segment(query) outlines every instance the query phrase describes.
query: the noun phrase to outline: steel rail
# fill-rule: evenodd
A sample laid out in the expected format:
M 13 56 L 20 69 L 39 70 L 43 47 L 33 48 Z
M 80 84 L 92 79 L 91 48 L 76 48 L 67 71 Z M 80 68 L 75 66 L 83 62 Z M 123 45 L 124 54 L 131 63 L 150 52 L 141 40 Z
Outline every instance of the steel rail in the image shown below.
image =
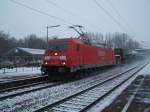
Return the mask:
M 46 81 L 34 83 L 21 86 L 20 86 L 9 88 L 4 89 L 0 91 L 0 95 L 0 100 L 4 100 L 8 98 L 15 97 L 13 96 L 21 95 L 32 92 L 44 89 L 52 87 L 61 85 L 62 84 L 67 83 L 66 81 L 62 81 L 54 84 L 45 85 L 47 86 L 37 87 L 38 88 L 35 87 L 35 89 L 32 89 L 26 90 L 22 92 L 17 92 L 10 94 L 8 94 L 12 91 L 17 91 L 18 89 L 22 89 L 33 86 L 39 86 L 41 84 L 43 84 L 49 82 L 49 80 L 46 80 Z M 97 71 L 95 72 L 90 74 L 89 77 L 91 77 L 96 74 L 100 72 Z M 7 95 L 1 95 L 2 94 L 4 94 L 6 92 Z M 73 81 L 75 80 L 70 80 Z
M 45 110 L 56 106 L 66 101 L 68 101 L 68 100 L 77 96 L 90 90 L 103 84 L 118 77 L 130 71 L 134 70 L 134 69 L 139 67 L 139 65 L 137 66 L 125 71 L 125 72 L 120 73 L 114 76 L 110 77 L 107 79 L 97 84 L 86 89 L 74 94 L 60 100 L 46 106 L 40 108 L 34 111 L 35 112 L 40 112 Z M 144 67 L 144 66 L 145 65 L 141 66 Z
M 8 99 L 6 98 L 11 98 L 17 96 L 25 94 L 32 92 L 38 91 L 43 89 L 48 88 L 54 87 L 65 83 L 66 82 L 57 82 L 55 83 L 51 83 L 47 85 L 39 87 L 36 88 L 36 86 L 34 89 L 32 88 L 28 90 L 26 90 L 19 92 L 14 93 L 6 95 L 4 95 L 0 96 L 0 101 L 3 100 Z
M 117 89 L 126 82 L 136 75 L 136 73 L 137 73 L 147 65 L 146 63 L 145 65 L 144 65 L 134 72 L 133 74 L 123 81 L 116 86 L 112 88 L 112 89 L 102 96 L 100 97 L 96 100 L 81 110 L 80 112 L 82 112 L 86 111 L 97 103 L 102 99 L 103 99 L 108 95 L 110 94 Z
M 26 85 L 33 83 L 38 83 L 36 82 L 44 81 L 48 79 L 47 76 L 37 76 L 39 77 L 34 77 L 26 78 L 15 80 L 3 82 L 0 82 L 0 90 L 1 88 L 0 92 L 2 92 L 10 88 L 16 87 L 17 88 L 18 87 L 19 89 L 19 86 Z

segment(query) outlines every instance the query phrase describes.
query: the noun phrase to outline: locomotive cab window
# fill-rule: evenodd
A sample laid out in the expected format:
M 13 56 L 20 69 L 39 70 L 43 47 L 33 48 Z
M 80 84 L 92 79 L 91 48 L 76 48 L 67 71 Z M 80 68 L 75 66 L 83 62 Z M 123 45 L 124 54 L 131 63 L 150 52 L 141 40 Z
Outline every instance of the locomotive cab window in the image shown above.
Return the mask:
M 50 42 L 48 46 L 48 50 L 53 51 L 62 51 L 67 50 L 67 49 L 69 45 L 69 43 L 67 42 Z
M 80 51 L 80 44 L 77 44 L 76 46 L 76 50 L 79 51 Z

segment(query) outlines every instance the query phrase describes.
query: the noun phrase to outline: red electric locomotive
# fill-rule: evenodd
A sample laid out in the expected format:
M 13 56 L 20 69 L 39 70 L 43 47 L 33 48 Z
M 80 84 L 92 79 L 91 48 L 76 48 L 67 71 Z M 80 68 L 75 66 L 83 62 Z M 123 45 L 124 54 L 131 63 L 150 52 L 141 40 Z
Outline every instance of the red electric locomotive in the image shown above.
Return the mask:
M 110 48 L 102 48 L 87 44 L 80 39 L 78 38 L 65 38 L 63 39 L 53 39 L 49 40 L 48 47 L 44 55 L 44 59 L 42 67 L 42 73 L 45 74 L 52 75 L 56 73 L 65 73 L 76 72 L 82 70 L 100 67 L 102 66 L 111 65 L 115 64 L 115 59 L 114 50 Z
M 44 55 L 44 60 L 42 65 L 42 69 L 41 69 L 43 74 L 47 74 L 50 76 L 55 76 L 59 74 L 60 73 L 65 73 L 65 74 L 69 73 L 73 73 L 84 70 L 96 68 L 104 66 L 113 65 L 117 62 L 116 61 L 114 51 L 112 48 L 107 48 L 103 46 L 99 47 L 94 45 L 90 43 L 88 39 L 83 32 L 81 28 L 83 27 L 79 25 L 75 25 L 70 27 L 70 28 L 74 29 L 80 36 L 77 38 L 73 38 L 55 39 L 50 39 L 48 42 L 48 47 Z M 76 28 L 77 26 L 79 29 L 78 31 Z

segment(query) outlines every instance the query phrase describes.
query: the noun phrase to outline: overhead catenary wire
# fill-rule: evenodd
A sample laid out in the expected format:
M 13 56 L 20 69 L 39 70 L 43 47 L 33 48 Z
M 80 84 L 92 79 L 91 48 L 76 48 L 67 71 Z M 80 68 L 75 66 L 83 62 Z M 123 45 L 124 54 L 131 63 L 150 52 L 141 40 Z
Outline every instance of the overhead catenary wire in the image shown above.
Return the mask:
M 79 15 L 75 13 L 70 11 L 71 10 L 68 10 L 54 2 L 55 1 L 49 0 L 45 0 L 46 2 L 54 6 L 67 14 L 72 16 L 80 18 L 81 20 L 85 22 L 86 20 L 87 22 L 87 18 L 83 17 L 82 17 Z M 96 25 L 92 24 L 90 24 L 91 27 L 96 28 L 102 30 L 104 30 L 102 28 Z
M 54 6 L 55 6 L 55 7 L 60 9 L 66 13 L 73 16 L 76 15 L 74 13 L 64 8 L 53 1 L 49 0 L 45 0 L 46 2 Z
M 124 21 L 126 20 L 121 16 L 120 12 L 116 9 L 110 0 L 105 0 L 108 2 L 106 3 L 110 3 L 109 4 L 113 9 L 120 18 Z
M 111 6 L 118 16 L 118 17 L 122 19 L 122 22 L 123 20 L 126 25 L 130 30 L 130 32 L 131 30 L 133 34 L 136 34 L 132 28 L 130 26 L 126 20 L 120 13 L 117 9 L 113 4 L 111 1 L 112 0 L 106 0 L 107 3 Z
M 40 10 L 32 7 L 23 3 L 19 2 L 15 0 L 9 0 L 12 2 L 16 4 L 31 10 L 33 11 L 41 14 L 47 16 L 51 18 L 62 22 L 70 25 L 75 25 L 73 23 L 64 19 L 53 15 L 46 12 Z M 102 9 L 103 9 L 104 12 L 114 20 L 112 21 L 116 21 L 114 22 L 119 25 L 122 29 L 125 29 L 121 26 L 120 22 L 118 22 L 106 9 L 105 11 L 105 7 L 104 9 L 96 0 L 92 0 Z M 64 11 L 70 13 L 68 14 L 75 15 L 73 13 L 64 9 Z M 57 4 L 53 3 L 53 5 L 58 6 Z M 62 6 L 61 10 L 63 8 Z
M 49 17 L 62 22 L 70 25 L 72 25 L 74 24 L 70 22 L 65 20 L 65 19 L 55 16 L 52 15 L 48 13 L 35 8 L 29 6 L 25 4 L 14 0 L 9 0 L 12 2 L 16 4 L 31 10 L 35 12 L 36 12 Z
M 97 0 L 93 0 L 94 4 L 96 4 L 106 15 L 107 13 L 107 17 L 108 16 L 120 27 L 123 31 L 128 32 L 124 26 L 112 15 L 100 4 Z

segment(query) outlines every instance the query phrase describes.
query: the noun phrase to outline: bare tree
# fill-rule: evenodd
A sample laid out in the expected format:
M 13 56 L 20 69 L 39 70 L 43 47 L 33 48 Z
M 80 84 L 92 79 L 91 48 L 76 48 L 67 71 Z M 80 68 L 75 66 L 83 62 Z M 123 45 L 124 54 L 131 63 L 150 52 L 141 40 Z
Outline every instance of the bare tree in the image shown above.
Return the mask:
M 107 33 L 105 37 L 105 42 L 108 47 L 111 48 L 115 45 L 114 44 L 112 40 L 112 35 L 109 33 Z
M 2 31 L 0 31 L 0 55 L 1 55 L 6 52 L 10 49 L 17 46 L 17 41 L 14 37 L 10 37 L 10 35 L 9 34 Z
M 106 35 L 106 42 L 109 47 L 117 48 L 121 48 L 130 50 L 135 49 L 140 47 L 140 46 L 139 42 L 136 41 L 130 38 L 130 36 L 125 33 L 116 33 L 112 34 L 108 33 Z
M 133 49 L 140 48 L 140 46 L 139 42 L 136 41 L 129 37 L 130 36 L 124 33 L 107 33 L 104 39 L 103 34 L 99 33 L 87 32 L 85 34 L 86 41 L 91 44 L 94 45 L 98 46 L 103 47 L 106 45 L 109 47 L 116 48 L 120 48 L 132 50 Z M 27 35 L 27 36 L 22 39 L 20 39 L 18 40 L 13 37 L 12 38 L 9 34 L 2 31 L 0 31 L 0 55 L 1 55 L 11 49 L 15 47 L 22 47 L 33 48 L 42 49 L 46 48 L 46 40 L 45 42 L 44 38 L 41 38 L 34 34 Z
M 45 43 L 44 39 L 38 37 L 34 34 L 31 34 L 27 36 L 23 39 L 21 39 L 18 41 L 22 43 L 22 45 L 21 47 L 36 48 L 41 49 L 39 48 L 44 49 L 46 46 L 46 41 Z
M 100 46 L 100 45 L 104 46 L 105 42 L 103 36 L 104 35 L 100 33 L 86 32 L 85 36 L 86 34 L 86 37 L 92 45 L 96 45 Z

